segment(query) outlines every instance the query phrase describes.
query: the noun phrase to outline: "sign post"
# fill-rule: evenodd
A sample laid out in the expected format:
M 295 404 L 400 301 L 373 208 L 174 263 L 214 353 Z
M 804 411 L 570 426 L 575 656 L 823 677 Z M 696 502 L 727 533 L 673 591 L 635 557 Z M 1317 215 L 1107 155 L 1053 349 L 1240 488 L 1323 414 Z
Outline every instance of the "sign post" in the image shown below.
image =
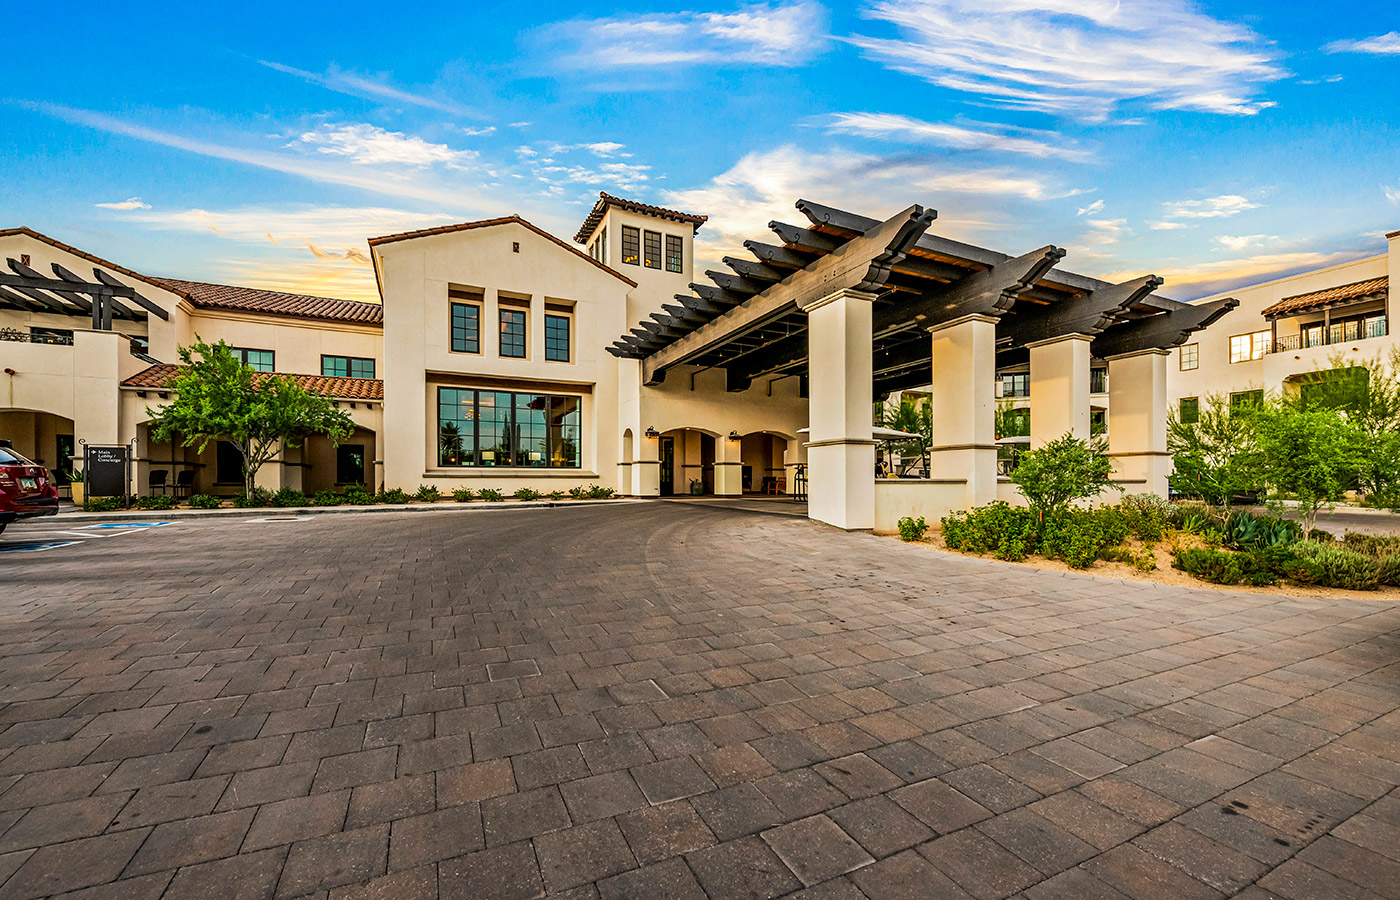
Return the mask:
M 87 497 L 120 497 L 125 508 L 130 506 L 130 493 L 131 448 L 127 445 L 90 445 L 83 441 L 84 472 Z

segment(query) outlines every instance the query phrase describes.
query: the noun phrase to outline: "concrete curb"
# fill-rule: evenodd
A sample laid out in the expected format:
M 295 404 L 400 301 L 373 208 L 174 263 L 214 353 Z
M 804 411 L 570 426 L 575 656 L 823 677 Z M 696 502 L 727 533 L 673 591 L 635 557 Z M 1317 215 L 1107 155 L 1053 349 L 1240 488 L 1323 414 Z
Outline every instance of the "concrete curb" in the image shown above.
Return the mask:
M 127 520 L 178 520 L 188 518 L 218 517 L 235 518 L 286 516 L 297 517 L 327 514 L 365 514 L 407 512 L 427 513 L 442 512 L 492 512 L 509 510 L 578 507 L 647 502 L 639 499 L 614 499 L 585 501 L 513 501 L 494 502 L 474 501 L 467 503 L 446 502 L 387 505 L 320 507 L 290 507 L 228 508 L 204 510 L 177 509 L 171 510 L 116 510 L 102 513 L 81 511 L 61 512 L 55 516 L 22 520 L 26 524 Z

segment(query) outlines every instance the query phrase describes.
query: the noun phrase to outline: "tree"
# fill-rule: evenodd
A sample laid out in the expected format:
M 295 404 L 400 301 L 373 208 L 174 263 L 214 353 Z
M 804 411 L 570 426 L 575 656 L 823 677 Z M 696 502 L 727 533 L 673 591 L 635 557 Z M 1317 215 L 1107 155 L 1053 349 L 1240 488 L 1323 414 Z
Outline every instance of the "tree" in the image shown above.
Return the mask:
M 1018 466 L 1009 476 L 1043 523 L 1047 516 L 1064 511 L 1073 501 L 1097 496 L 1111 485 L 1112 462 L 1104 453 L 1102 442 L 1091 442 L 1075 438 L 1069 433 L 1021 455 Z
M 1305 409 L 1333 409 L 1342 411 L 1363 437 L 1364 448 L 1357 474 L 1357 488 L 1374 504 L 1393 508 L 1400 507 L 1400 349 L 1393 350 L 1388 361 L 1378 358 L 1358 363 L 1339 354 L 1331 358 L 1329 367 L 1309 374 L 1299 387 L 1297 402 Z
M 1313 529 L 1320 506 L 1336 502 L 1355 480 L 1362 463 L 1367 442 L 1364 432 L 1341 410 L 1307 406 L 1290 402 L 1281 402 L 1262 412 L 1257 418 L 1260 473 L 1273 492 L 1295 499 L 1299 504 L 1305 534 Z
M 880 424 L 885 428 L 919 435 L 918 438 L 887 442 L 887 455 L 890 448 L 897 449 L 901 456 L 917 456 L 921 461 L 932 443 L 932 414 L 931 403 L 926 400 L 919 402 L 903 399 L 897 409 L 885 409 Z
M 1256 416 L 1260 408 L 1254 404 L 1233 404 L 1223 396 L 1213 395 L 1205 398 L 1198 408 L 1198 416 L 1195 422 L 1182 422 L 1176 410 L 1170 412 L 1168 426 L 1168 450 L 1173 454 L 1174 470 L 1168 481 L 1177 493 L 1189 496 L 1199 496 L 1214 505 L 1228 506 L 1234 495 L 1259 488 Z
M 222 440 L 233 444 L 241 454 L 245 495 L 252 495 L 257 470 L 285 447 L 296 448 L 309 435 L 324 434 L 337 444 L 354 433 L 353 421 L 326 397 L 306 390 L 290 376 L 260 374 L 234 356 L 230 347 L 223 341 L 211 345 L 196 338 L 196 344 L 178 349 L 181 368 L 167 385 L 175 396 L 170 403 L 158 409 L 147 408 L 155 441 L 166 441 L 178 434 L 184 447 L 196 445 L 201 454 L 211 441 Z

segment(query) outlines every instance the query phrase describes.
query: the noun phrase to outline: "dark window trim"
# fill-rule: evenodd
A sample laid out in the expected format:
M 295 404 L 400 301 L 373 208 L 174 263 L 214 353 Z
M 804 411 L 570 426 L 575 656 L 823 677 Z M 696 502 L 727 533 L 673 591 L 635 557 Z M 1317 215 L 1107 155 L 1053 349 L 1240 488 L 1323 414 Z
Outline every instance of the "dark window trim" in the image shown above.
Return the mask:
M 659 270 L 663 269 L 663 250 L 662 233 L 658 231 L 645 230 L 643 234 L 643 243 L 642 254 L 644 267 Z M 653 254 L 653 241 L 655 245 Z
M 672 273 L 684 273 L 684 241 L 681 237 L 667 233 L 664 240 L 665 246 L 665 270 Z
M 642 243 L 641 228 L 622 224 L 622 249 L 621 260 L 622 264 L 637 266 L 641 264 Z M 629 260 L 629 245 L 631 250 L 631 257 Z
M 435 449 L 435 468 L 451 469 L 496 470 L 504 469 L 530 473 L 541 469 L 552 470 L 583 469 L 584 396 L 580 394 L 527 390 L 518 391 L 439 385 L 436 394 L 437 443 Z M 511 457 L 509 465 L 484 465 L 479 462 L 453 465 L 442 463 L 442 411 L 444 390 L 471 394 L 473 411 L 471 436 L 473 457 L 479 460 L 481 427 L 480 398 L 481 393 L 504 394 L 510 396 L 509 450 Z M 546 441 L 545 455 L 546 466 L 524 466 L 516 464 L 520 450 L 515 432 L 514 419 L 519 402 L 516 398 L 521 395 L 545 397 L 547 408 L 556 399 L 571 399 L 576 401 L 577 428 L 578 436 L 573 465 L 550 465 L 554 452 L 553 431 L 546 415 L 545 431 Z
M 246 365 L 253 366 L 257 371 L 272 372 L 276 372 L 276 362 L 275 351 L 261 348 L 239 347 L 230 347 L 231 351 Z M 249 362 L 248 357 L 249 353 L 267 354 L 269 358 L 271 368 L 265 369 L 261 369 Z
M 449 352 L 476 355 L 481 355 L 481 322 L 484 303 L 478 300 L 458 299 L 454 298 L 449 301 Z M 475 341 L 476 349 L 457 349 L 453 332 L 454 328 L 455 310 L 458 306 L 475 309 L 476 315 L 476 337 Z
M 372 379 L 376 377 L 376 364 L 373 358 L 356 357 L 337 354 L 321 354 L 321 373 L 323 377 L 341 377 L 364 378 Z M 327 360 L 341 360 L 346 362 L 345 374 L 330 373 L 326 371 Z M 369 363 L 370 375 L 354 375 L 352 363 Z
M 572 325 L 573 317 L 571 313 L 560 311 L 551 311 L 547 310 L 545 314 L 545 361 L 550 362 L 572 362 Z M 550 319 L 563 320 L 565 329 L 563 357 L 551 355 L 550 336 Z
M 498 353 L 501 358 L 518 359 L 529 359 L 529 312 L 528 307 L 513 306 L 498 306 Z M 505 331 L 504 327 L 506 322 L 505 318 L 508 314 L 513 316 L 517 315 L 521 317 L 522 327 L 520 335 L 521 353 L 506 353 Z

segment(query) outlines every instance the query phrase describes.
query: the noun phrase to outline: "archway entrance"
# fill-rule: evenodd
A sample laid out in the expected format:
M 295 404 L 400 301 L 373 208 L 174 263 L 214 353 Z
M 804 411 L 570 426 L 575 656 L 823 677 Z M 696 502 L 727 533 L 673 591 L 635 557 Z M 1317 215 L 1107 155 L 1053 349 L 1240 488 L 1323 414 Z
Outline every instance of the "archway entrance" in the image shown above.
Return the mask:
M 742 436 L 740 443 L 740 459 L 742 466 L 741 486 L 744 494 L 775 495 L 786 494 L 788 490 L 785 459 L 788 448 L 788 440 L 768 432 L 755 432 Z
M 660 492 L 661 496 L 684 495 L 706 495 L 715 493 L 715 435 L 702 430 L 683 428 L 664 432 L 658 440 L 658 456 L 660 463 Z

